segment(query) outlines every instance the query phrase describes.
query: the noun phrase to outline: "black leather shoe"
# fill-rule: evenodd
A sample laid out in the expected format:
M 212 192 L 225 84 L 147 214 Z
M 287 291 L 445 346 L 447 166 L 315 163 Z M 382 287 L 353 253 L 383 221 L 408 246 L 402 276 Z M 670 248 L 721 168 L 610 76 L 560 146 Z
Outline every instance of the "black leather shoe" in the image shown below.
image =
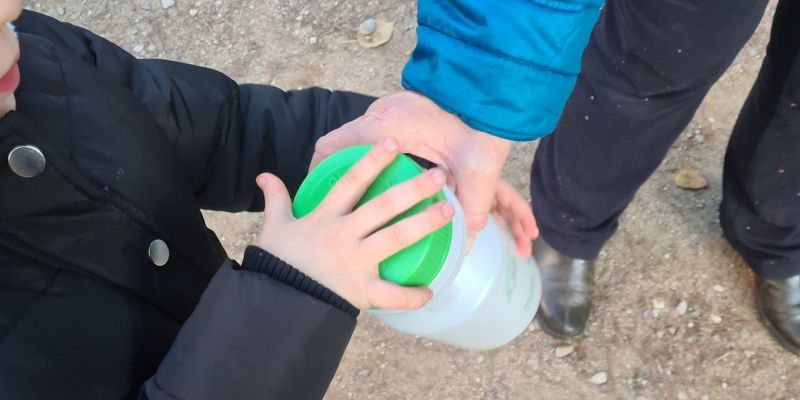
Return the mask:
M 762 320 L 770 332 L 784 348 L 800 356 L 800 276 L 795 276 L 785 280 L 778 280 L 764 279 L 756 276 L 755 280 L 756 286 L 757 308 Z
M 582 260 L 563 255 L 553 248 L 540 238 L 533 243 L 533 255 L 540 269 L 542 278 L 542 298 L 537 317 L 543 329 L 552 336 L 559 339 L 569 339 L 581 333 L 585 327 L 590 312 L 594 270 L 594 260 Z

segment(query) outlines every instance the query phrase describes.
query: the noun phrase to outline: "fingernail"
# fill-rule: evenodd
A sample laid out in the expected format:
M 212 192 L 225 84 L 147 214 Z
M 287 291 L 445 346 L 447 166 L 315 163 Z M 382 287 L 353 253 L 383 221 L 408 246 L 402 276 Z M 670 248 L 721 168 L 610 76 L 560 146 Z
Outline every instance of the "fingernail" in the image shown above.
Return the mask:
M 390 138 L 385 138 L 383 142 L 383 146 L 388 150 L 392 151 L 396 151 L 398 147 L 397 143 L 394 139 Z
M 435 169 L 430 169 L 429 173 L 434 182 L 440 185 L 444 184 L 446 180 L 446 178 L 444 174 L 441 170 Z
M 441 207 L 440 209 L 443 215 L 448 218 L 452 216 L 454 212 L 454 210 L 453 206 L 448 203 L 444 203 Z

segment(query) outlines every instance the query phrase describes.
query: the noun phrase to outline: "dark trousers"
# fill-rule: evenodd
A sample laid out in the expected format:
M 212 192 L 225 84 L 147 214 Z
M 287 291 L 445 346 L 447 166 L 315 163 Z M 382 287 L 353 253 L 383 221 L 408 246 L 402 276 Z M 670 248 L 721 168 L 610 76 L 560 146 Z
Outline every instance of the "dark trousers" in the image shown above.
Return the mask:
M 583 70 L 555 133 L 541 141 L 533 164 L 531 190 L 534 210 L 543 238 L 566 255 L 587 259 L 594 258 L 618 227 L 618 219 L 639 188 L 661 162 L 669 148 L 688 123 L 711 86 L 721 76 L 758 25 L 766 6 L 767 0 L 608 0 L 583 59 Z M 725 159 L 720 223 L 728 240 L 759 276 L 778 279 L 800 274 L 800 85 L 800 0 L 782 0 L 777 7 L 771 37 L 761 71 L 733 130 Z

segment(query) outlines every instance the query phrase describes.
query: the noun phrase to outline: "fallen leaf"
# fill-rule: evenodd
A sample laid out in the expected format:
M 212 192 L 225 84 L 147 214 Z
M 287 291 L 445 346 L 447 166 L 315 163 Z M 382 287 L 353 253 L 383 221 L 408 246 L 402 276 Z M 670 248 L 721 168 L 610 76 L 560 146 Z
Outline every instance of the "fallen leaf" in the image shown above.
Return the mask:
M 381 20 L 375 20 L 375 27 L 373 32 L 369 34 L 359 31 L 357 35 L 357 40 L 360 45 L 365 48 L 373 48 L 378 47 L 386 43 L 391 39 L 393 31 L 394 23 L 389 21 Z
M 697 169 L 690 167 L 683 167 L 673 176 L 673 182 L 680 188 L 692 190 L 697 190 L 702 189 L 708 186 L 708 182 Z

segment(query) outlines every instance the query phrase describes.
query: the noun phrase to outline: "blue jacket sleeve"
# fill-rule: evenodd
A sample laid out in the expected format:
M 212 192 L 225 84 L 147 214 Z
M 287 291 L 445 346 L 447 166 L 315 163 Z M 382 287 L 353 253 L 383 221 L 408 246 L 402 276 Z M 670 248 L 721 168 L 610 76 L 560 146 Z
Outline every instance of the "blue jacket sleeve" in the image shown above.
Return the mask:
M 573 88 L 580 69 L 580 60 L 604 0 L 509 0 L 497 1 L 475 0 L 419 0 L 417 45 L 403 72 L 403 87 L 420 92 L 474 128 L 510 140 L 533 140 L 551 133 Z

